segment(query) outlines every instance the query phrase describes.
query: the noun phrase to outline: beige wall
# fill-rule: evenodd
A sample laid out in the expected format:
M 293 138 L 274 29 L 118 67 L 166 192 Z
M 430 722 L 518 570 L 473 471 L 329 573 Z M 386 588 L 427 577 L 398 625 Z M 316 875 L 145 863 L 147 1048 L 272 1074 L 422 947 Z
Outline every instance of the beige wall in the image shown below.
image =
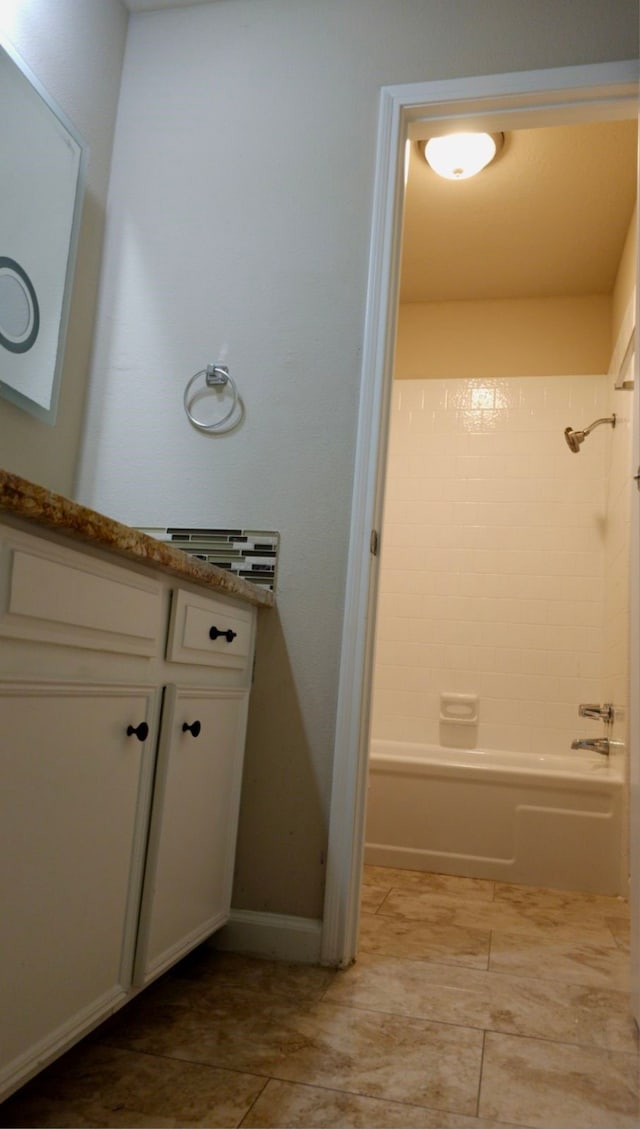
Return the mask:
M 515 376 L 602 373 L 608 370 L 610 355 L 610 298 L 604 295 L 571 298 L 515 299 L 402 304 L 399 310 L 395 368 L 395 379 L 446 378 L 450 377 L 483 378 Z
M 72 494 L 82 426 L 84 402 L 91 350 L 111 152 L 128 16 L 119 0 L 4 0 L 0 4 L 0 41 L 13 47 L 74 125 L 90 149 L 81 229 L 57 420 L 53 428 L 0 398 L 0 466 L 68 495 Z

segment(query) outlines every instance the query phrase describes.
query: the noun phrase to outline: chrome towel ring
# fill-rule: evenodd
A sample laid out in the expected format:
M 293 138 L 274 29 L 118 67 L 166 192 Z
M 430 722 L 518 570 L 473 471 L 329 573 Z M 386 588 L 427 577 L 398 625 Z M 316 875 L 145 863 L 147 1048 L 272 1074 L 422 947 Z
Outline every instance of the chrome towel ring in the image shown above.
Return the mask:
M 230 374 L 227 366 L 212 364 L 207 364 L 206 368 L 198 371 L 190 378 L 185 388 L 183 399 L 184 409 L 191 424 L 202 431 L 215 434 L 223 434 L 234 430 L 240 423 L 244 415 L 244 405 L 238 393 L 236 384 Z M 197 419 L 192 413 L 192 409 L 195 399 L 202 395 L 205 388 L 221 389 L 227 386 L 231 392 L 231 405 L 227 412 L 218 419 L 209 424 Z M 205 380 L 204 387 L 199 391 L 192 392 L 193 387 L 199 378 L 204 376 Z

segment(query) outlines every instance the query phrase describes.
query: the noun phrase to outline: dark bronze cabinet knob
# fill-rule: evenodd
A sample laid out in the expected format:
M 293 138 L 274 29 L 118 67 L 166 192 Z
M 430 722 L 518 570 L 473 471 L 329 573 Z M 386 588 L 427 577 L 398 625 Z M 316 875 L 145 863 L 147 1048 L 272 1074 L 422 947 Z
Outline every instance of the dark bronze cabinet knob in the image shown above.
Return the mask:
M 149 733 L 149 727 L 146 722 L 142 722 L 136 727 L 129 725 L 127 728 L 126 732 L 129 737 L 135 735 L 140 742 L 144 742 L 147 738 Z

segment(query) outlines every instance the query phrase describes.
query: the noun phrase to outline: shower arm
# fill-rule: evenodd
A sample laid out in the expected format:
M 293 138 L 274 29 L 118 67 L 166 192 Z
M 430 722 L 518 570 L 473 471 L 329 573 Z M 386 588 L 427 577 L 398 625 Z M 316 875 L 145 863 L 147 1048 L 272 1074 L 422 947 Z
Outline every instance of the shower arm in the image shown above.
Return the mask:
M 581 445 L 591 432 L 595 428 L 603 424 L 610 424 L 614 429 L 616 424 L 616 416 L 614 414 L 609 417 L 603 417 L 596 420 L 585 429 L 574 429 L 570 426 L 564 429 L 564 437 L 570 449 L 573 453 L 578 453 Z
M 611 416 L 599 418 L 586 428 L 584 430 L 584 435 L 587 436 L 597 427 L 603 424 L 610 424 L 614 429 L 616 420 L 615 414 Z

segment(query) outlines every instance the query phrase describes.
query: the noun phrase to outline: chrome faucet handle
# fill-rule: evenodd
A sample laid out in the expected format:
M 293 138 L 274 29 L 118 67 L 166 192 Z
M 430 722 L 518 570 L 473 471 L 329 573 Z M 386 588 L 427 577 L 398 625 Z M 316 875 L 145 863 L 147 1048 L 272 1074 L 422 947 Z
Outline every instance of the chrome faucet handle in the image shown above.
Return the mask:
M 609 756 L 612 748 L 612 742 L 607 738 L 576 738 L 571 743 L 571 749 L 588 751 L 598 753 L 604 756 Z
M 579 716 L 603 721 L 608 724 L 614 721 L 614 708 L 612 703 L 606 703 L 602 705 L 589 703 L 579 705 L 578 710 Z

